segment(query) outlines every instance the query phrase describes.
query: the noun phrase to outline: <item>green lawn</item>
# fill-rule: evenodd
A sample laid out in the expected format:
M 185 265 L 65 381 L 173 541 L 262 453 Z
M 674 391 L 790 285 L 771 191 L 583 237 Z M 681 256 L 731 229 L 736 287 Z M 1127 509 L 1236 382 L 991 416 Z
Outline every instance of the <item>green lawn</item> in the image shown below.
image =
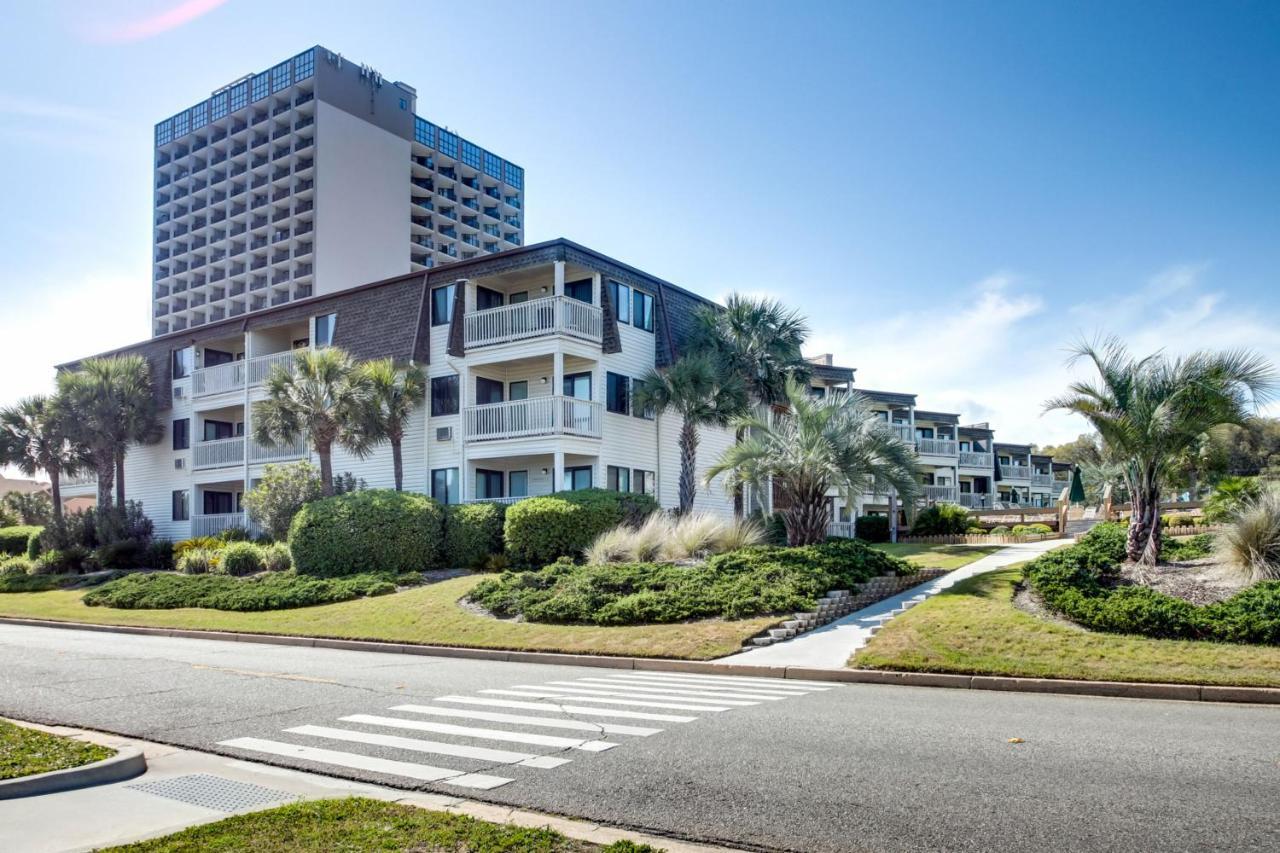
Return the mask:
M 919 605 L 890 622 L 849 663 L 855 667 L 899 670 L 1075 679 L 1265 686 L 1280 687 L 1280 647 L 1153 639 L 1091 632 L 1043 620 L 1015 608 L 1010 599 L 1022 572 L 1016 568 L 976 576 Z
M 1004 546 L 994 545 L 973 546 L 906 543 L 880 543 L 870 546 L 888 554 L 905 559 L 922 568 L 932 568 L 954 570 L 1000 550 Z
M 0 779 L 10 779 L 74 767 L 106 759 L 115 754 L 115 750 L 105 747 L 51 734 L 0 720 Z
M 412 851 L 416 853 L 526 853 L 658 853 L 656 848 L 624 841 L 602 846 L 572 840 L 555 831 L 489 823 L 475 818 L 364 798 L 350 798 L 299 803 L 233 817 L 152 840 L 111 848 L 104 853 L 197 853 L 201 851 L 259 851 L 263 853 L 328 853 L 332 851 Z
M 775 616 L 733 621 L 711 619 L 688 623 L 610 627 L 521 623 L 497 620 L 465 611 L 456 604 L 481 577 L 471 575 L 383 596 L 303 608 L 260 612 L 239 612 L 205 609 L 134 610 L 84 606 L 81 590 L 0 594 L 0 616 L 8 616 L 121 625 L 234 631 L 528 651 L 566 652 L 704 660 L 723 656 L 740 649 L 745 640 L 778 621 Z

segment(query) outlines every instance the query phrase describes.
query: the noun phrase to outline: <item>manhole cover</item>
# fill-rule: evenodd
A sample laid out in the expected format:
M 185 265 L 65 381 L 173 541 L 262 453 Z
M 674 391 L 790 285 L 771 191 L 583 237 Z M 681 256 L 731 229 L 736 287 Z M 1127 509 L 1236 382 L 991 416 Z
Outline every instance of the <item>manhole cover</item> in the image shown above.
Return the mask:
M 205 808 L 227 812 L 234 811 L 298 798 L 293 794 L 252 784 L 205 774 L 193 774 L 125 786 L 132 789 Z

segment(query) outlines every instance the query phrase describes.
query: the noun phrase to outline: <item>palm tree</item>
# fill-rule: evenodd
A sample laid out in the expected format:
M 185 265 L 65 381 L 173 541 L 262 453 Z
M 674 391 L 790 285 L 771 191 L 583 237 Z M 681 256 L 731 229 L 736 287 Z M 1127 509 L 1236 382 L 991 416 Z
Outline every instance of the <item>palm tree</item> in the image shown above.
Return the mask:
M 389 441 L 392 451 L 395 490 L 403 491 L 402 441 L 407 423 L 417 406 L 424 402 L 426 391 L 426 378 L 422 369 L 416 365 L 397 366 L 391 358 L 368 362 L 361 367 L 369 387 L 370 397 L 366 415 L 368 419 L 366 429 L 372 439 Z
M 373 441 L 367 428 L 367 408 L 371 395 L 366 377 L 344 350 L 331 347 L 318 350 L 301 350 L 296 355 L 292 371 L 281 365 L 275 367 L 265 382 L 266 399 L 254 405 L 252 416 L 254 439 L 265 446 L 287 446 L 305 435 L 320 460 L 322 492 L 325 496 L 333 496 L 332 449 L 335 442 L 362 459 L 370 453 Z
M 696 469 L 699 427 L 710 426 L 725 427 L 747 411 L 747 394 L 745 385 L 739 376 L 726 370 L 709 355 L 690 355 L 682 358 L 664 371 L 651 370 L 640 382 L 634 393 L 633 405 L 659 412 L 674 412 L 682 418 L 679 439 L 681 464 L 679 480 L 679 514 L 691 511 L 696 492 Z
M 87 461 L 86 449 L 71 440 L 64 428 L 56 400 L 43 396 L 32 396 L 0 411 L 0 464 L 15 465 L 24 475 L 34 477 L 42 470 L 50 477 L 53 518 L 59 522 L 63 515 L 60 486 L 61 474 L 74 475 Z
M 1276 372 L 1262 356 L 1244 349 L 1221 352 L 1200 351 L 1174 360 L 1160 353 L 1134 359 L 1119 339 L 1111 338 L 1095 344 L 1081 344 L 1075 349 L 1073 359 L 1088 359 L 1098 372 L 1097 380 L 1073 382 L 1066 395 L 1045 402 L 1045 410 L 1061 409 L 1083 415 L 1098 432 L 1107 455 L 1121 462 L 1133 509 L 1129 525 L 1126 550 L 1128 559 L 1147 568 L 1158 563 L 1162 546 L 1159 519 L 1160 493 L 1178 456 L 1194 444 L 1205 431 L 1222 424 L 1241 424 L 1251 418 L 1257 404 L 1270 398 L 1276 387 Z
M 114 483 L 117 499 L 122 505 L 125 497 L 124 480 L 124 459 L 130 442 L 152 442 L 158 440 L 161 434 L 148 364 L 140 355 L 126 355 L 86 360 L 77 370 L 61 373 L 58 377 L 58 395 L 68 414 L 65 422 L 72 439 L 88 448 L 98 483 L 98 508 L 108 510 L 112 505 L 112 487 Z
M 734 293 L 729 296 L 723 309 L 707 306 L 696 312 L 697 333 L 693 337 L 690 353 L 709 355 L 719 359 L 726 368 L 742 378 L 753 401 L 771 406 L 786 400 L 786 383 L 789 378 L 807 379 L 812 367 L 801 352 L 809 330 L 803 316 L 779 302 L 769 299 L 754 299 Z
M 788 410 L 777 414 L 771 423 L 755 418 L 740 418 L 735 424 L 748 430 L 747 438 L 727 449 L 706 474 L 707 481 L 722 473 L 728 473 L 727 488 L 748 485 L 758 487 L 771 481 L 788 506 L 782 513 L 789 544 L 795 547 L 825 540 L 831 512 L 830 492 L 835 491 L 851 505 L 863 494 L 895 492 L 910 502 L 920 493 L 915 448 L 875 414 L 867 398 L 856 392 L 812 398 L 803 383 L 791 378 L 784 388 Z

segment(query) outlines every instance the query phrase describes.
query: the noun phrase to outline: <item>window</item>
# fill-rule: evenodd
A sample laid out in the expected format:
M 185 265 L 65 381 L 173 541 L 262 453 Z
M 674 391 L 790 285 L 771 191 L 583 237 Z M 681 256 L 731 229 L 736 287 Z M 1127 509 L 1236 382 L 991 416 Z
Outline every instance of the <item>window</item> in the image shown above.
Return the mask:
M 629 378 L 612 372 L 606 372 L 607 383 L 606 394 L 606 407 L 607 411 L 620 414 L 629 414 Z
M 179 450 L 185 450 L 190 448 L 190 421 L 187 417 L 182 419 L 177 419 L 172 422 L 172 449 L 176 451 Z
M 915 431 L 916 433 L 916 438 L 921 439 L 930 439 L 934 438 L 934 429 L 931 427 L 917 427 Z
M 523 400 L 528 399 L 528 383 L 525 379 L 520 381 L 513 381 L 508 384 L 508 399 L 512 401 Z
M 562 392 L 564 396 L 584 400 L 591 400 L 591 373 L 586 371 L 581 373 L 567 374 L 563 377 L 563 387 Z
M 527 290 L 510 294 L 508 301 L 511 305 L 525 303 L 529 301 L 529 294 Z
M 276 92 L 285 88 L 291 83 L 290 66 L 290 62 L 286 61 L 277 65 L 270 70 L 271 80 L 271 91 Z
M 632 472 L 632 482 L 636 493 L 653 495 L 656 485 L 655 476 L 655 472 L 641 469 L 634 469 Z
M 415 117 L 415 140 L 419 143 L 432 148 L 436 148 L 436 127 L 431 123 L 419 117 Z
M 588 489 L 592 487 L 592 466 L 578 466 L 565 468 L 565 478 L 564 489 L 569 491 Z
M 653 406 L 640 407 L 631 401 L 631 413 L 633 417 L 649 420 L 654 420 L 655 416 L 655 411 Z M 631 378 L 632 397 L 635 391 L 642 383 L 641 378 Z
M 508 496 L 513 498 L 518 497 L 526 497 L 528 494 L 528 474 L 527 469 L 508 472 Z
M 500 381 L 476 376 L 476 405 L 483 405 L 503 402 L 504 384 Z
M 336 314 L 314 316 L 314 328 L 312 338 L 315 348 L 322 348 L 332 346 L 336 325 Z
M 959 452 L 970 452 L 970 448 L 971 446 L 969 441 L 960 441 L 958 445 Z
M 444 129 L 440 129 L 438 134 L 439 140 L 439 151 L 443 154 L 456 159 L 458 156 L 458 136 Z
M 457 284 L 451 284 L 432 289 L 431 321 L 433 326 L 445 325 L 451 322 Z
M 625 492 L 631 492 L 630 468 L 612 466 L 607 466 L 607 489 L 612 491 Z
M 190 128 L 190 117 L 189 112 L 185 111 L 173 117 L 174 129 L 174 134 L 175 138 L 179 138 L 187 134 Z
M 479 499 L 504 498 L 503 489 L 504 473 L 499 471 L 476 469 L 475 497 Z
M 446 469 L 433 469 L 432 474 L 431 497 L 443 504 L 453 504 L 460 502 L 460 494 L 458 486 L 458 468 L 448 468 Z
M 172 141 L 173 137 L 173 123 L 172 119 L 168 119 L 157 124 L 155 130 L 155 142 L 156 146 L 162 146 Z
M 631 323 L 636 327 L 652 333 L 654 329 L 654 297 L 640 290 L 633 290 Z
M 203 102 L 191 108 L 191 129 L 196 130 L 205 126 L 208 122 L 208 102 Z
M 501 292 L 477 285 L 476 292 L 477 310 L 485 310 L 502 306 L 504 301 L 504 296 Z
M 172 351 L 172 378 L 176 380 L 190 376 L 194 369 L 194 349 L 191 347 L 187 347 L 178 349 Z
M 459 380 L 457 374 L 434 377 L 431 380 L 431 416 L 455 415 L 459 412 Z
M 235 433 L 235 425 L 230 422 L 211 420 L 205 420 L 203 426 L 204 430 L 203 437 L 203 441 L 214 441 L 233 437 Z
M 523 180 L 524 170 L 520 167 L 508 162 L 504 164 L 504 177 L 505 183 L 517 189 L 523 189 Z
M 226 116 L 228 112 L 228 93 L 225 91 L 214 95 L 210 98 L 210 115 L 213 120 L 217 120 Z
M 190 503 L 188 490 L 173 490 L 171 498 L 171 521 L 186 521 L 190 519 Z
M 202 353 L 202 367 L 210 367 L 230 363 L 236 360 L 234 355 L 230 352 L 209 348 L 205 348 Z
M 408 104 L 407 99 L 403 98 L 399 98 L 399 108 L 402 110 L 407 110 Z
M 255 75 L 252 81 L 252 100 L 256 102 L 262 98 L 267 97 L 269 82 L 267 73 Z
M 303 52 L 293 59 L 295 81 L 299 81 L 311 76 L 314 72 L 314 48 Z
M 465 140 L 462 140 L 462 159 L 463 163 L 477 170 L 481 168 L 481 155 L 479 147 Z
M 617 322 L 630 324 L 631 320 L 631 287 L 612 280 L 607 283 Z
M 235 497 L 231 492 L 217 491 L 204 491 L 203 496 L 203 512 L 207 515 L 228 515 L 237 511 Z
M 592 281 L 588 279 L 565 283 L 565 295 L 586 303 L 592 304 Z
M 232 87 L 230 91 L 230 110 L 233 112 L 243 108 L 248 104 L 249 82 L 246 81 Z
M 809 395 L 815 399 L 821 399 L 825 398 L 827 389 L 823 386 L 811 386 L 809 389 Z

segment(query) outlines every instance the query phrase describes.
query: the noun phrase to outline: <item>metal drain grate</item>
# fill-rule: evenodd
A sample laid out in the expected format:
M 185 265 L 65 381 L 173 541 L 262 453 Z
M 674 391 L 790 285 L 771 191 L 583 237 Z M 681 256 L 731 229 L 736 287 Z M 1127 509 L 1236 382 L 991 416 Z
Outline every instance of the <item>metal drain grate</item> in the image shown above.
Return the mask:
M 205 808 L 227 812 L 235 811 L 297 798 L 294 794 L 234 780 L 205 774 L 193 774 L 126 786 L 131 789 Z

